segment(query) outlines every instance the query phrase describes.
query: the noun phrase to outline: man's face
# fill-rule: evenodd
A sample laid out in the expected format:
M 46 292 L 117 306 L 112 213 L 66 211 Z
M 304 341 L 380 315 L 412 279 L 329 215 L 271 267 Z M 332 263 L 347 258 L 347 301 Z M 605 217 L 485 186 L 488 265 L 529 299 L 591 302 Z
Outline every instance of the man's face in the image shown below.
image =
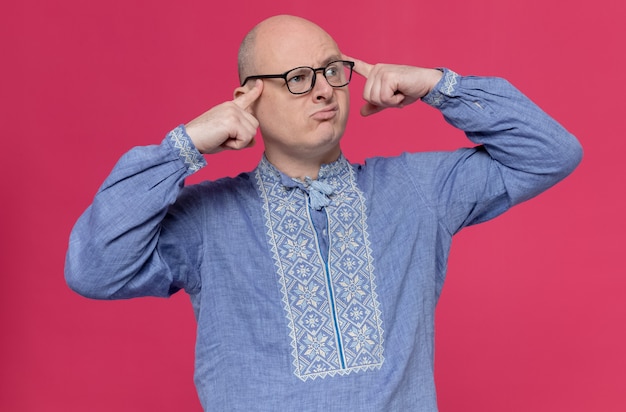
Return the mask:
M 346 125 L 349 108 L 349 92 L 347 87 L 332 88 L 319 70 L 318 70 L 314 88 L 304 95 L 295 95 L 289 92 L 283 79 L 264 79 L 264 86 L 262 94 L 254 107 L 254 114 L 259 121 L 267 155 L 269 160 L 288 157 L 292 160 L 320 157 L 326 162 L 334 161 L 339 153 L 339 142 Z M 275 25 L 260 32 L 256 40 L 256 74 L 279 74 L 300 66 L 323 67 L 334 60 L 341 60 L 342 56 L 336 44 L 330 36 L 316 26 L 294 22 L 290 24 Z

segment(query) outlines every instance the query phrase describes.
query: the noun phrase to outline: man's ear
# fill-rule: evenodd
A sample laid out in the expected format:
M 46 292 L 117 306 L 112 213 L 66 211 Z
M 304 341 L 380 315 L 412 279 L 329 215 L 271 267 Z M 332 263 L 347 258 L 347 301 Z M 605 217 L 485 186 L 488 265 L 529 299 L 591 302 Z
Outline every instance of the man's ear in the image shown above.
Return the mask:
M 233 98 L 236 99 L 244 94 L 249 93 L 252 88 L 246 85 L 245 86 L 241 86 L 236 88 L 233 93 Z M 252 102 L 246 109 L 246 111 L 253 115 L 255 115 L 255 110 L 256 102 Z
M 240 86 L 236 88 L 233 93 L 233 98 L 235 99 L 241 95 L 248 91 L 248 88 L 244 86 Z

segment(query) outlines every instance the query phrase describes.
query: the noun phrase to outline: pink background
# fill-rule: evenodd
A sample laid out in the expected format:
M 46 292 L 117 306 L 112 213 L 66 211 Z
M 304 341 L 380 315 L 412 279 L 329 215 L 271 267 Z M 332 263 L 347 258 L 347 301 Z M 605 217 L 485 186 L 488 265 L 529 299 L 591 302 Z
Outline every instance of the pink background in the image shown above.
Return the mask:
M 620 0 L 427 1 L 245 1 L 241 2 L 117 0 L 98 2 L 80 0 L 12 0 L 0 5 L 0 116 L 4 141 L 0 156 L 2 198 L 0 220 L 0 411 L 199 411 L 192 379 L 195 322 L 187 296 L 181 293 L 168 300 L 152 298 L 112 302 L 90 301 L 72 293 L 63 282 L 63 265 L 69 231 L 119 156 L 133 146 L 159 142 L 169 130 L 232 96 L 236 83 L 236 51 L 243 34 L 262 18 L 281 13 L 297 14 L 315 20 L 336 38 L 344 52 L 367 61 L 449 67 L 462 74 L 498 75 L 512 82 L 580 138 L 585 150 L 585 160 L 572 176 L 547 193 L 486 224 L 463 231 L 455 240 L 446 283 L 437 313 L 436 377 L 441 411 L 626 411 L 626 288 L 623 235 L 626 229 L 624 92 L 626 3 Z M 450 149 L 468 144 L 460 132 L 449 127 L 436 111 L 420 103 L 404 110 L 389 110 L 369 119 L 358 116 L 363 80 L 358 78 L 352 83 L 352 115 L 344 140 L 344 152 L 352 162 L 374 155 L 394 155 L 404 151 Z M 263 149 L 260 144 L 252 150 L 212 156 L 209 167 L 192 178 L 192 182 L 253 169 Z

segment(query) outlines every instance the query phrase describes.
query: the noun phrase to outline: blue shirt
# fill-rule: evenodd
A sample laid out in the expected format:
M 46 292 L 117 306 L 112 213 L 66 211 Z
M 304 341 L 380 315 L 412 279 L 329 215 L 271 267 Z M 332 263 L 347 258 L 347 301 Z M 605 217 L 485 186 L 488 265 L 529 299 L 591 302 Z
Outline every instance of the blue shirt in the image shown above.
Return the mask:
M 437 411 L 433 369 L 435 307 L 444 282 L 452 236 L 465 226 L 489 220 L 518 203 L 535 196 L 569 174 L 581 159 L 581 149 L 576 139 L 506 81 L 495 78 L 462 77 L 446 69 L 442 81 L 422 100 L 439 109 L 450 124 L 463 130 L 476 146 L 447 152 L 405 154 L 392 158 L 372 158 L 362 165 L 349 163 L 345 156 L 321 168 L 317 180 L 298 181 L 285 176 L 263 157 L 254 171 L 237 176 L 185 187 L 183 179 L 207 164 L 181 126 L 170 132 L 160 145 L 135 148 L 122 157 L 72 231 L 66 263 L 66 278 L 70 287 L 89 298 L 116 299 L 143 296 L 168 296 L 183 288 L 191 297 L 197 321 L 195 382 L 204 410 L 229 411 L 275 411 L 279 410 L 328 411 Z

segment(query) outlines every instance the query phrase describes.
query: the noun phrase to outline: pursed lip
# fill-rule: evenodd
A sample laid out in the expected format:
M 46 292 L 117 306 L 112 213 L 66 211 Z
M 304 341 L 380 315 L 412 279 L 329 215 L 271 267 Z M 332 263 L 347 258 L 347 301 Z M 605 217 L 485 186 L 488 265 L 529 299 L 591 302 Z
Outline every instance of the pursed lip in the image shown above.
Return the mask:
M 318 120 L 328 120 L 334 118 L 338 112 L 338 105 L 336 104 L 332 104 L 321 108 L 321 109 L 314 112 L 311 116 L 313 119 Z

